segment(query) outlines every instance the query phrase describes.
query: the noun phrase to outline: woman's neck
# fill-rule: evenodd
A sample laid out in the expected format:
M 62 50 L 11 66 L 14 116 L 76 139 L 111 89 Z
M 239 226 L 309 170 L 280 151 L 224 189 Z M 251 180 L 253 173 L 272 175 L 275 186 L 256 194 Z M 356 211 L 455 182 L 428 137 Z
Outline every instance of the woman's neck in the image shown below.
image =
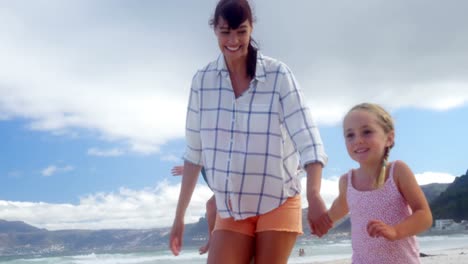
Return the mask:
M 242 77 L 246 77 L 247 75 L 247 67 L 246 62 L 247 64 L 247 59 L 245 58 L 240 58 L 236 60 L 230 60 L 226 59 L 226 61 L 227 67 L 231 76 Z
M 251 80 L 247 73 L 246 60 L 244 59 L 240 59 L 234 62 L 233 61 L 232 62 L 226 61 L 229 72 L 232 88 L 236 99 L 240 96 L 249 88 L 249 84 Z

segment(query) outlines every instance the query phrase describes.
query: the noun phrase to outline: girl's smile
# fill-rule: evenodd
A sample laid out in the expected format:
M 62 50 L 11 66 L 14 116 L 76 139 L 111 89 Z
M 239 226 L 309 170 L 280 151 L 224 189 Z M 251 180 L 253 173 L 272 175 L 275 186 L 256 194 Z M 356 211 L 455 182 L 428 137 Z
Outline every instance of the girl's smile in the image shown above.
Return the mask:
M 385 148 L 390 145 L 393 141 L 391 134 L 387 134 L 379 124 L 374 114 L 360 110 L 356 110 L 349 113 L 344 120 L 344 135 L 348 152 L 351 158 L 361 164 L 369 163 L 380 164 L 380 160 L 384 153 Z

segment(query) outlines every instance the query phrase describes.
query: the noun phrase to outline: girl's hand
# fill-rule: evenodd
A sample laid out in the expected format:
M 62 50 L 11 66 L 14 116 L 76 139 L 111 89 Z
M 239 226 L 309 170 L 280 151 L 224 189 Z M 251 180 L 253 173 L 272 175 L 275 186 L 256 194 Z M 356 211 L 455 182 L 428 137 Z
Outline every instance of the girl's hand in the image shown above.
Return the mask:
M 171 170 L 171 172 L 173 176 L 177 176 L 182 175 L 184 170 L 184 166 L 182 165 L 178 165 L 180 166 L 174 166 Z
M 333 221 L 331 220 L 329 215 L 328 212 L 325 212 L 316 220 L 311 223 L 312 230 L 312 234 L 315 234 L 319 236 L 320 237 L 325 234 L 329 231 L 329 229 L 333 227 Z
M 368 223 L 367 227 L 367 231 L 370 237 L 376 238 L 381 237 L 383 237 L 390 241 L 398 240 L 397 239 L 397 233 L 396 229 L 392 226 L 388 225 L 383 222 L 379 220 L 370 220 Z

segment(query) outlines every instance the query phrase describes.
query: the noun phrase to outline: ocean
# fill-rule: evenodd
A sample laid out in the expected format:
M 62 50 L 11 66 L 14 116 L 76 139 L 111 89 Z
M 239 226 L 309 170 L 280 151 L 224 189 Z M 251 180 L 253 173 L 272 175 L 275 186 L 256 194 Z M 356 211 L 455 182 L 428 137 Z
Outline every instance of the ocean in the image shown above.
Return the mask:
M 176 257 L 172 256 L 169 250 L 141 253 L 115 254 L 94 254 L 70 256 L 52 257 L 39 257 L 26 259 L 22 258 L 4 261 L 0 261 L 3 264 L 151 264 L 199 264 L 206 263 L 206 255 L 199 255 L 196 248 L 183 249 L 182 254 Z M 350 258 L 351 254 L 351 247 L 350 240 L 343 240 L 334 242 L 322 240 L 313 240 L 309 241 L 298 241 L 294 249 L 288 262 L 289 264 L 308 263 L 312 263 L 316 261 L 323 261 Z M 460 234 L 458 235 L 428 236 L 418 237 L 421 253 L 430 254 L 435 251 L 453 248 L 457 248 L 468 247 L 468 234 Z M 299 256 L 298 253 L 299 248 L 303 248 L 305 252 L 305 256 Z

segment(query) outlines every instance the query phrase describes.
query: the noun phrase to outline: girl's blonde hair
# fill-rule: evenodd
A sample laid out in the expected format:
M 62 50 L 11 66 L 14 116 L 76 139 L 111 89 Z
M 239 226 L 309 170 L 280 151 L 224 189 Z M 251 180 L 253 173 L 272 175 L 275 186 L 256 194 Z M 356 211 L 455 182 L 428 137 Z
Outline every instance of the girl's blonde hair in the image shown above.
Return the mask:
M 394 131 L 394 122 L 391 116 L 384 108 L 377 104 L 369 103 L 362 103 L 353 107 L 349 110 L 348 114 L 353 111 L 358 110 L 363 110 L 373 114 L 377 117 L 377 121 L 379 125 L 383 128 L 384 132 L 387 134 Z M 394 141 L 390 146 L 385 149 L 384 155 L 382 158 L 382 168 L 376 180 L 375 184 L 377 188 L 381 187 L 384 183 L 385 180 L 386 170 L 390 149 L 394 146 Z

